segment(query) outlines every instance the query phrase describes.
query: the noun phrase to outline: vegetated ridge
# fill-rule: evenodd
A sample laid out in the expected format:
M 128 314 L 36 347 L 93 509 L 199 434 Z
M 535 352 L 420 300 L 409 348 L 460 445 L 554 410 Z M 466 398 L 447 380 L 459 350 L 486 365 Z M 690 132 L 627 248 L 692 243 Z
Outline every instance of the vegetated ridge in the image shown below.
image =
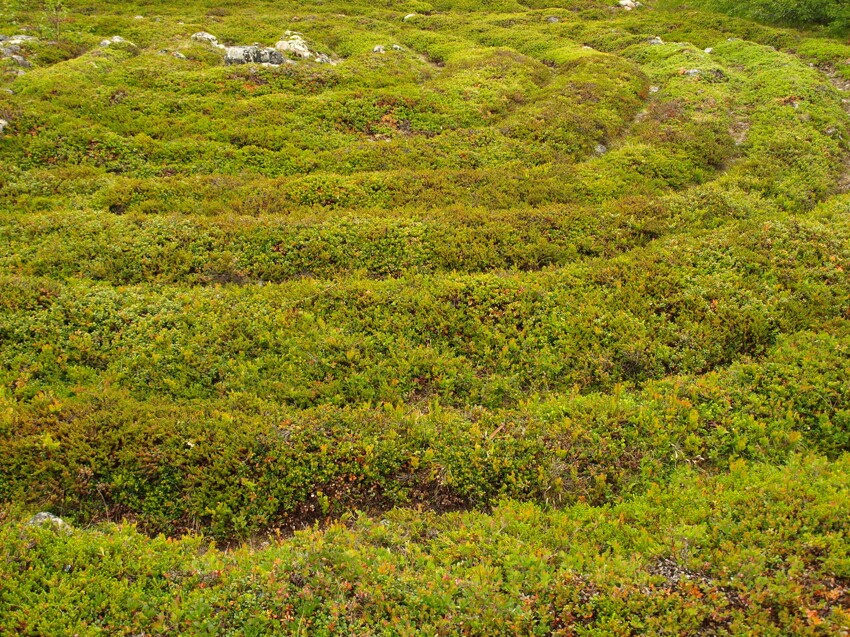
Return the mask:
M 840 635 L 850 631 L 850 62 L 850 10 L 827 0 L 728 2 L 565 0 L 187 3 L 16 0 L 0 9 L 0 611 L 0 635 Z

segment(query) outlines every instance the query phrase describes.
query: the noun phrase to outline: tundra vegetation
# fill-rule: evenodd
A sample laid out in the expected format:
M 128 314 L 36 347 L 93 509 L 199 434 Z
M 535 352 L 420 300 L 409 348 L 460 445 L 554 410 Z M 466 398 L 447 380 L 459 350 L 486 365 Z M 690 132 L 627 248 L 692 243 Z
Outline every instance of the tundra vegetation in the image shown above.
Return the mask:
M 543 0 L 201 1 L 8 0 L 0 18 L 0 635 L 154 635 L 841 635 L 850 633 L 850 4 L 830 0 Z

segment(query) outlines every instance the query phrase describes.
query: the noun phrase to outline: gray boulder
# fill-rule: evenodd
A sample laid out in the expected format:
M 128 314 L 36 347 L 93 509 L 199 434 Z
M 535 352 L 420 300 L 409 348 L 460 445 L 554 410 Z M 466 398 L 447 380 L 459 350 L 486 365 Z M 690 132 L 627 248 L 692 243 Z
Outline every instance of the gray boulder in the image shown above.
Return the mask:
M 27 521 L 27 526 L 32 526 L 51 527 L 57 530 L 70 531 L 71 527 L 59 517 L 47 512 L 39 512 Z
M 247 46 L 226 47 L 225 62 L 226 65 L 234 65 L 254 63 L 263 64 L 280 65 L 284 63 L 284 58 L 281 52 L 273 48 L 262 48 L 255 45 Z
M 276 43 L 275 48 L 282 53 L 290 53 L 296 56 L 306 59 L 312 58 L 314 54 L 311 50 L 301 34 L 293 31 L 286 31 L 282 39 Z
M 224 45 L 220 44 L 217 37 L 207 32 L 198 32 L 192 35 L 191 38 L 194 41 L 202 43 L 207 44 L 216 48 L 225 49 Z
M 32 65 L 27 59 L 19 55 L 10 55 L 10 59 L 20 66 L 26 68 L 30 68 Z
M 17 45 L 21 44 L 25 42 L 32 42 L 37 40 L 37 38 L 33 36 L 23 35 L 14 35 L 5 40 L 7 44 Z

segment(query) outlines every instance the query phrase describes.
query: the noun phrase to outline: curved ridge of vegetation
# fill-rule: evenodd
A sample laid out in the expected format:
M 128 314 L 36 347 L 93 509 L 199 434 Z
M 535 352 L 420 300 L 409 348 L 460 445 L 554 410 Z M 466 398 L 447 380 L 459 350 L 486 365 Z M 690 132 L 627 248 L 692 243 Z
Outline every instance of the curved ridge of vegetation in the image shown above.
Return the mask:
M 199 3 L 16 0 L 0 8 L 0 586 L 0 635 L 832 635 L 850 631 L 850 472 L 850 45 L 844 40 L 850 16 L 841 3 L 810 0 L 647 2 L 596 0 L 452 0 Z M 223 50 L 191 35 L 209 31 L 224 45 L 273 46 L 288 31 L 299 32 L 311 58 L 289 54 L 282 65 L 225 65 Z M 26 522 L 38 510 L 60 515 L 63 522 Z

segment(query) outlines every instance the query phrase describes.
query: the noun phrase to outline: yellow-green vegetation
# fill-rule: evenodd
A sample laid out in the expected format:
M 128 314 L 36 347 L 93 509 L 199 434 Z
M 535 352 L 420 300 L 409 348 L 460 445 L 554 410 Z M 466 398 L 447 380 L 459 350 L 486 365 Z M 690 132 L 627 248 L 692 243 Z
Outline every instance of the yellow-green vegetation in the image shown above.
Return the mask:
M 834 0 L 681 1 L 547 0 L 108 2 L 101 0 L 12 0 L 0 12 L 0 635 L 841 635 L 850 630 L 850 11 Z M 273 64 L 229 62 L 254 43 Z M 26 522 L 39 510 L 61 516 L 63 524 Z
M 850 506 L 847 478 L 850 464 L 846 458 L 836 463 L 809 460 L 780 468 L 738 463 L 723 477 L 706 478 L 694 470 L 679 470 L 669 482 L 627 502 L 602 508 L 584 505 L 548 512 L 533 504 L 503 503 L 488 514 L 473 512 L 441 515 L 395 510 L 380 522 L 361 516 L 258 549 L 219 551 L 197 536 L 174 541 L 144 537 L 131 527 L 69 532 L 37 528 L 0 527 L 4 558 L 0 565 L 3 580 L 4 620 L 10 634 L 326 635 L 724 635 L 840 635 L 847 624 L 847 580 L 850 574 L 846 527 Z

